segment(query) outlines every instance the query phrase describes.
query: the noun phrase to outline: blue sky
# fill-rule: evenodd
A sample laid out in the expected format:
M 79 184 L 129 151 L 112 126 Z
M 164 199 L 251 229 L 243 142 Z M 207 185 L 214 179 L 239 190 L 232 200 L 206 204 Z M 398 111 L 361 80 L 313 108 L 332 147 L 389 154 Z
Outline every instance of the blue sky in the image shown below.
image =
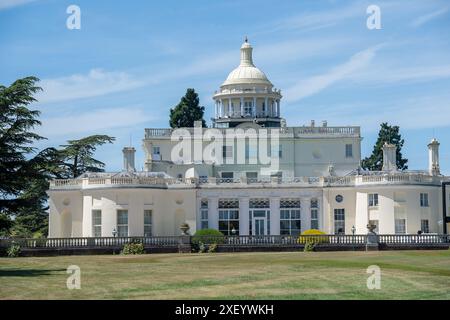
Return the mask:
M 282 92 L 281 112 L 290 127 L 309 123 L 311 119 L 328 121 L 329 126 L 358 125 L 363 129 L 363 156 L 370 154 L 377 135 L 379 124 L 384 121 L 399 125 L 405 141 L 404 154 L 409 160 L 410 169 L 427 169 L 427 144 L 434 135 L 441 143 L 441 170 L 450 175 L 450 5 L 448 1 L 417 0 L 385 1 L 266 1 L 262 0 L 186 1 L 0 0 L 0 84 L 7 85 L 21 77 L 32 75 L 39 77 L 44 90 L 34 107 L 42 112 L 42 126 L 37 131 L 49 139 L 41 146 L 64 144 L 66 140 L 79 138 L 92 134 L 108 134 L 117 137 L 115 144 L 99 148 L 97 157 L 107 163 L 107 170 L 120 170 L 122 162 L 121 149 L 131 141 L 138 150 L 137 165 L 140 169 L 144 163 L 141 142 L 146 127 L 168 127 L 168 110 L 176 104 L 189 86 L 196 89 L 206 110 L 205 118 L 209 120 L 213 113 L 212 95 L 239 61 L 239 48 L 246 34 L 254 48 L 254 62 Z M 372 3 L 381 8 L 381 30 L 369 30 L 366 26 L 366 9 Z M 81 7 L 81 30 L 70 30 L 66 28 L 67 8 L 71 3 Z

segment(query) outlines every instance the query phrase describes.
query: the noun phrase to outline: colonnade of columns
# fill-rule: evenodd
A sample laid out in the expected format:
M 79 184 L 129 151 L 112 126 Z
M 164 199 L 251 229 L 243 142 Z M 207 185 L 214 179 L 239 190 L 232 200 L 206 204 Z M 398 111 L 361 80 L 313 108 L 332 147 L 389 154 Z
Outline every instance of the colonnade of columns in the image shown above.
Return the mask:
M 264 102 L 260 106 L 259 111 L 257 108 L 257 97 L 248 98 L 240 97 L 237 105 L 235 105 L 236 98 L 227 98 L 219 99 L 215 100 L 215 119 L 227 117 L 231 118 L 244 117 L 280 117 L 280 99 L 270 99 L 267 97 L 264 98 Z

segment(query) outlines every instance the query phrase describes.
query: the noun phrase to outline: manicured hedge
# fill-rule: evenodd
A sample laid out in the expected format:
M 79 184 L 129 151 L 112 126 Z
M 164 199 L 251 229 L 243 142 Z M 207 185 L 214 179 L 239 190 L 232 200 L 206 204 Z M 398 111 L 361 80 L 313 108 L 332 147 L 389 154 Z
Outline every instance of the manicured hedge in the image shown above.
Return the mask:
M 208 244 L 219 244 L 224 243 L 224 234 L 219 231 L 215 229 L 200 229 L 202 230 L 197 230 L 195 234 L 193 235 L 191 240 L 193 245 L 197 245 L 201 243 Z
M 308 229 L 310 230 L 306 230 L 299 236 L 298 241 L 299 244 L 304 244 L 308 242 L 319 243 L 325 243 L 329 242 L 328 237 L 321 235 L 326 235 L 326 233 L 322 231 L 315 229 Z

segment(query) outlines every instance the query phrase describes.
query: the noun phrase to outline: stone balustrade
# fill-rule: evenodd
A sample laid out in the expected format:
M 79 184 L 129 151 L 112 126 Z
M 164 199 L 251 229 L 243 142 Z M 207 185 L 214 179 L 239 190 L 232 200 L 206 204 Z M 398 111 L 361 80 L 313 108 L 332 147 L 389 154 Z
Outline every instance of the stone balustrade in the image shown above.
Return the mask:
M 418 185 L 440 185 L 443 177 L 431 176 L 425 174 L 411 173 L 387 173 L 385 174 L 377 174 L 334 177 L 288 177 L 284 178 L 272 177 L 265 177 L 256 179 L 238 178 L 231 179 L 210 177 L 200 179 L 194 178 L 182 179 L 150 177 L 111 177 L 70 179 L 56 179 L 51 181 L 50 186 L 50 190 L 67 189 L 85 189 L 102 187 L 145 186 L 157 188 L 211 188 L 260 187 L 305 187 L 361 186 L 403 184 Z
M 341 127 L 330 127 L 326 126 L 318 127 L 292 127 L 280 128 L 280 136 L 286 135 L 292 137 L 292 136 L 299 137 L 310 137 L 321 136 L 344 137 L 353 136 L 360 137 L 360 127 L 351 126 Z M 145 128 L 145 139 L 170 138 L 172 133 L 175 129 L 165 128 Z M 221 133 L 224 134 L 229 130 L 236 130 L 233 128 L 214 128 L 214 130 L 220 130 Z M 192 135 L 194 134 L 194 128 L 183 128 L 181 129 L 186 130 Z M 204 131 L 213 128 L 204 128 L 202 129 L 204 133 Z M 269 133 L 276 128 L 269 128 Z

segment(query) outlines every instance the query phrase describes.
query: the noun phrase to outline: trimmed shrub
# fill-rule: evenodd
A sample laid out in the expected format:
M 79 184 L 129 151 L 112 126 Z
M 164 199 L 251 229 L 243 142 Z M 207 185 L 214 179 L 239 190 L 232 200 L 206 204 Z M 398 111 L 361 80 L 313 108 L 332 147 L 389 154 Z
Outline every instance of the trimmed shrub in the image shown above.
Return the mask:
M 202 253 L 207 252 L 215 252 L 218 244 L 221 244 L 225 242 L 225 238 L 223 234 L 219 231 L 215 229 L 202 229 L 197 231 L 191 239 L 192 249 L 193 252 L 198 252 Z
M 299 244 L 306 244 L 309 242 L 311 242 L 315 244 L 322 243 L 327 243 L 329 242 L 328 237 L 322 235 L 326 235 L 326 233 L 316 229 L 308 229 L 310 230 L 306 230 L 299 236 L 298 241 Z
M 215 229 L 200 229 L 202 230 L 197 230 L 195 234 L 192 237 L 191 241 L 193 245 L 199 245 L 200 243 L 209 244 L 220 244 L 224 243 L 224 235 L 219 231 Z
M 143 254 L 146 252 L 142 243 L 128 243 L 123 246 L 121 253 L 121 254 L 125 255 L 136 254 Z
M 7 250 L 7 256 L 10 257 L 18 257 L 20 254 L 21 250 L 21 246 L 18 244 L 12 243 L 10 247 Z

